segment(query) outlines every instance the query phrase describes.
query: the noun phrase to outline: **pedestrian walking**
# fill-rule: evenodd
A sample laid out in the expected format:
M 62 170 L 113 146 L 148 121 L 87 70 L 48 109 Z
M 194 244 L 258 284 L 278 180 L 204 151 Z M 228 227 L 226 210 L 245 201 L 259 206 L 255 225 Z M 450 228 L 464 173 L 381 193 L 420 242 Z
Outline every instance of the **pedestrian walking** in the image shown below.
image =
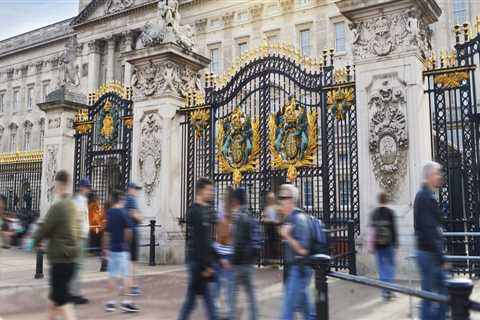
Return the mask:
M 277 200 L 273 192 L 269 192 L 266 197 L 266 206 L 263 212 L 262 217 L 262 221 L 264 225 L 266 236 L 266 256 L 274 265 L 276 267 L 280 257 L 280 245 L 278 233 L 277 228 L 279 224 L 278 210 L 277 205 Z
M 387 207 L 388 201 L 388 195 L 382 192 L 378 196 L 378 200 L 379 206 L 372 212 L 370 220 L 370 225 L 372 233 L 373 245 L 373 253 L 375 253 L 378 271 L 380 280 L 386 282 L 393 283 L 395 278 L 395 251 L 398 246 L 397 230 L 394 212 L 389 208 Z M 394 297 L 393 293 L 388 290 L 382 290 L 382 296 L 385 301 L 387 301 Z
M 72 292 L 74 303 L 78 305 L 82 304 L 86 304 L 90 301 L 81 295 L 81 284 L 80 277 L 82 266 L 88 245 L 90 230 L 87 195 L 91 192 L 91 182 L 87 179 L 81 179 L 79 183 L 79 190 L 73 199 L 77 209 L 77 219 L 80 226 L 80 254 L 76 262 L 74 275 L 72 282 Z
M 73 300 L 70 289 L 75 267 L 75 263 L 80 253 L 80 229 L 77 218 L 77 210 L 68 193 L 71 182 L 70 176 L 65 170 L 59 170 L 55 176 L 55 185 L 54 189 L 56 196 L 53 204 L 48 211 L 43 222 L 35 234 L 33 244 L 35 247 L 40 248 L 41 244 L 44 239 L 48 239 L 47 257 L 50 264 L 50 292 L 49 296 L 51 303 L 49 310 L 49 320 L 54 320 L 59 315 L 66 320 L 76 319 L 75 312 L 73 306 Z
M 0 231 L 1 235 L 2 249 L 8 249 L 10 246 L 10 241 L 11 233 L 9 229 L 9 225 L 8 223 L 6 211 L 5 211 L 7 203 L 7 199 L 4 195 L 0 195 Z
M 101 205 L 98 197 L 96 192 L 90 192 L 88 196 L 88 208 L 90 227 L 90 248 L 101 248 L 102 244 L 103 234 L 105 226 L 106 221 L 105 212 Z
M 212 217 L 215 215 L 211 205 L 214 193 L 213 182 L 205 178 L 200 178 L 196 183 L 196 197 L 194 202 L 187 212 L 187 251 L 186 260 L 189 274 L 188 285 L 185 300 L 178 318 L 180 320 L 185 320 L 189 318 L 196 305 L 196 299 L 197 295 L 203 296 L 209 320 L 217 320 L 217 313 L 208 282 L 213 278 L 213 268 L 215 257 L 212 238 Z
M 106 312 L 112 312 L 116 310 L 116 302 L 114 298 L 116 294 L 118 290 L 119 298 L 124 300 L 120 305 L 120 309 L 125 312 L 138 312 L 139 308 L 130 301 L 124 298 L 127 294 L 127 290 L 131 287 L 129 276 L 130 265 L 129 256 L 129 246 L 132 236 L 134 227 L 131 220 L 127 215 L 124 208 L 124 204 L 125 198 L 123 192 L 119 191 L 113 191 L 111 197 L 111 206 L 107 212 L 107 221 L 106 228 L 104 233 L 103 250 L 104 257 L 108 258 L 109 288 L 112 300 L 108 301 L 105 308 Z
M 414 226 L 417 243 L 417 260 L 421 278 L 421 290 L 443 294 L 447 294 L 446 283 L 446 275 L 443 267 L 445 262 L 443 255 L 442 233 L 441 226 L 442 212 L 438 203 L 434 196 L 434 192 L 442 185 L 441 165 L 435 162 L 428 162 L 423 169 L 423 185 L 417 193 L 415 198 L 414 207 Z M 441 304 L 433 303 L 428 300 L 422 300 L 420 320 L 445 320 L 448 307 L 446 304 Z
M 309 287 L 313 272 L 312 268 L 305 263 L 304 258 L 309 255 L 309 246 L 311 239 L 308 217 L 297 207 L 298 201 L 298 190 L 294 185 L 286 184 L 281 186 L 278 198 L 279 202 L 279 210 L 284 218 L 284 224 L 280 227 L 279 233 L 285 243 L 284 257 L 287 270 L 287 276 L 281 315 L 281 320 L 293 320 L 295 311 L 301 311 L 305 320 L 314 320 L 316 317 L 316 312 L 309 293 Z
M 125 208 L 127 211 L 128 215 L 132 222 L 133 227 L 132 232 L 132 238 L 130 244 L 130 251 L 131 285 L 129 295 L 134 296 L 141 295 L 141 291 L 139 287 L 135 281 L 135 264 L 138 260 L 139 256 L 139 242 L 138 225 L 142 222 L 143 218 L 140 212 L 137 201 L 138 193 L 142 188 L 134 183 L 129 183 L 127 187 L 127 195 L 125 203 Z
M 254 284 L 254 265 L 256 258 L 256 251 L 254 248 L 254 223 L 250 215 L 247 205 L 246 193 L 244 189 L 238 187 L 232 194 L 233 224 L 233 253 L 232 262 L 234 274 L 231 287 L 230 298 L 232 306 L 229 320 L 233 320 L 238 319 L 236 308 L 236 302 L 238 286 L 243 286 L 246 291 L 249 303 L 250 320 L 256 320 L 258 316 L 257 304 L 256 300 Z
M 228 314 L 230 315 L 232 311 L 232 303 L 230 297 L 233 275 L 233 271 L 231 265 L 231 261 L 233 252 L 232 243 L 232 205 L 231 200 L 233 189 L 229 186 L 225 192 L 223 198 L 223 203 L 221 207 L 221 214 L 218 215 L 218 219 L 216 225 L 216 239 L 214 247 L 220 262 L 215 264 L 215 272 L 216 276 L 213 285 L 213 294 L 218 312 L 220 309 L 220 304 L 222 287 L 225 289 L 223 290 Z

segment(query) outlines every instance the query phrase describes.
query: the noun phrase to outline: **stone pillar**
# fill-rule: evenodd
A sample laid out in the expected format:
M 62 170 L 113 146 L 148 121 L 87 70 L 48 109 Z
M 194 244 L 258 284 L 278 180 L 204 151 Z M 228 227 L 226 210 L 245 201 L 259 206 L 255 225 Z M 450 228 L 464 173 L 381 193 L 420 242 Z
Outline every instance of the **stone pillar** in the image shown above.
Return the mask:
M 126 53 L 131 52 L 133 48 L 134 34 L 132 31 L 127 31 L 123 33 L 123 47 L 124 45 L 123 52 Z M 131 84 L 132 70 L 132 66 L 130 63 L 126 62 L 125 63 L 124 80 L 124 85 L 130 88 Z
M 139 203 L 146 222 L 153 217 L 162 227 L 162 243 L 158 256 L 161 263 L 177 263 L 182 262 L 184 255 L 184 238 L 177 219 L 180 215 L 181 186 L 181 147 L 182 141 L 180 124 L 184 116 L 177 112 L 185 103 L 183 94 L 187 91 L 196 87 L 196 73 L 208 65 L 209 59 L 194 53 L 186 51 L 173 43 L 169 43 L 134 51 L 124 54 L 125 60 L 133 65 L 135 71 L 132 79 L 134 107 L 133 147 L 132 152 L 132 180 L 137 181 L 143 188 Z
M 42 217 L 47 211 L 53 200 L 54 175 L 61 169 L 67 170 L 71 175 L 73 180 L 74 166 L 74 153 L 75 149 L 74 136 L 74 130 L 73 126 L 75 114 L 79 109 L 88 107 L 84 104 L 86 97 L 74 93 L 66 88 L 63 87 L 50 93 L 47 97 L 45 102 L 38 104 L 39 108 L 46 113 L 46 120 L 43 153 L 43 157 L 41 189 L 40 213 Z
M 399 276 L 405 278 L 415 272 L 415 261 L 408 262 L 407 257 L 414 254 L 413 204 L 416 192 L 422 183 L 421 170 L 424 163 L 431 158 L 431 145 L 429 108 L 422 74 L 424 67 L 423 63 L 425 56 L 429 56 L 431 36 L 429 25 L 437 21 L 441 11 L 435 0 L 367 0 L 363 1 L 341 0 L 336 3 L 341 13 L 350 19 L 353 38 L 353 52 L 356 69 L 356 101 L 358 108 L 358 125 L 361 233 L 360 240 L 359 271 L 366 274 L 374 271 L 373 258 L 366 254 L 366 243 L 368 224 L 372 209 L 377 205 L 376 196 L 382 189 L 391 195 L 393 208 L 396 214 L 400 238 L 400 247 L 398 256 Z
M 108 83 L 114 80 L 115 57 L 114 52 L 115 54 L 115 38 L 114 36 L 110 36 L 110 37 L 106 39 L 107 51 L 106 62 L 107 66 L 106 77 L 105 82 Z
M 88 59 L 88 83 L 87 87 L 89 92 L 94 92 L 98 89 L 99 85 L 100 67 L 100 40 L 93 40 L 88 43 L 89 52 Z

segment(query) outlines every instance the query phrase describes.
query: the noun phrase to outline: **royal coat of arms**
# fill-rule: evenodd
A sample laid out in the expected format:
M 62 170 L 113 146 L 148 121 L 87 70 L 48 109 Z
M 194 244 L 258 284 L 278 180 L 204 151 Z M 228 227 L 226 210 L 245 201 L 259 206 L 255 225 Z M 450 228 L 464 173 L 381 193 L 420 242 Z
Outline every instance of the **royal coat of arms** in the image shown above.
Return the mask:
M 118 127 L 119 116 L 118 109 L 114 107 L 111 101 L 106 100 L 104 105 L 99 114 L 97 121 L 96 127 L 98 128 L 96 134 L 96 138 L 97 144 L 101 146 L 104 149 L 111 149 L 116 141 L 117 141 L 119 128 Z
M 217 154 L 219 162 L 220 172 L 228 172 L 233 174 L 233 181 L 236 186 L 242 181 L 242 173 L 254 171 L 257 166 L 260 145 L 259 119 L 252 119 L 245 115 L 238 107 L 223 121 L 219 121 L 217 137 Z
M 297 169 L 312 165 L 317 147 L 317 116 L 315 111 L 307 112 L 304 107 L 297 106 L 295 99 L 293 97 L 280 111 L 270 116 L 269 125 L 270 149 L 272 160 L 272 165 L 274 168 L 287 169 L 287 177 L 290 182 L 294 181 L 298 175 Z

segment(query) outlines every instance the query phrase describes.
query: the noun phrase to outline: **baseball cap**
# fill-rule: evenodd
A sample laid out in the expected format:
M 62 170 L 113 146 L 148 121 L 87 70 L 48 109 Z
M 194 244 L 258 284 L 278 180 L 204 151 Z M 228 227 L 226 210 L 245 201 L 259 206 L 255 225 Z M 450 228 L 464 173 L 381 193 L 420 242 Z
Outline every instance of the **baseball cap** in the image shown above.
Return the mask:
M 132 189 L 141 190 L 142 188 L 142 187 L 133 182 L 129 182 L 131 183 L 128 183 L 127 187 L 128 189 Z
M 83 178 L 85 179 L 81 179 L 79 183 L 79 187 L 82 188 L 89 188 L 89 189 L 91 188 L 91 184 L 89 179 Z

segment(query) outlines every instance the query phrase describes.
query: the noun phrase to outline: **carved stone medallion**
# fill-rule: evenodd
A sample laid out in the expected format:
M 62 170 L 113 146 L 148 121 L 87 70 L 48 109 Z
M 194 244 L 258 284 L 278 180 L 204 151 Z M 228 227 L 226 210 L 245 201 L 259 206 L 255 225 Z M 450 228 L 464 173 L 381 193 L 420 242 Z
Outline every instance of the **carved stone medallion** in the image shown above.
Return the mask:
M 57 156 L 59 148 L 58 145 L 47 145 L 46 148 L 45 162 L 46 164 L 46 178 L 47 196 L 47 200 L 50 204 L 54 198 L 53 190 L 54 192 L 54 182 L 56 173 L 58 169 Z
M 161 160 L 161 132 L 162 134 L 161 117 L 156 113 L 145 113 L 141 119 L 140 129 L 141 129 L 139 160 L 140 174 L 146 197 L 146 202 L 148 206 L 150 206 L 154 191 L 159 181 Z
M 372 93 L 369 100 L 370 118 L 369 150 L 373 166 L 374 173 L 378 183 L 389 195 L 394 196 L 398 188 L 400 179 L 405 175 L 408 146 L 408 139 L 406 118 L 405 114 L 406 110 L 406 103 L 404 89 L 403 87 L 395 87 L 391 84 L 391 80 L 383 80 L 381 87 Z

